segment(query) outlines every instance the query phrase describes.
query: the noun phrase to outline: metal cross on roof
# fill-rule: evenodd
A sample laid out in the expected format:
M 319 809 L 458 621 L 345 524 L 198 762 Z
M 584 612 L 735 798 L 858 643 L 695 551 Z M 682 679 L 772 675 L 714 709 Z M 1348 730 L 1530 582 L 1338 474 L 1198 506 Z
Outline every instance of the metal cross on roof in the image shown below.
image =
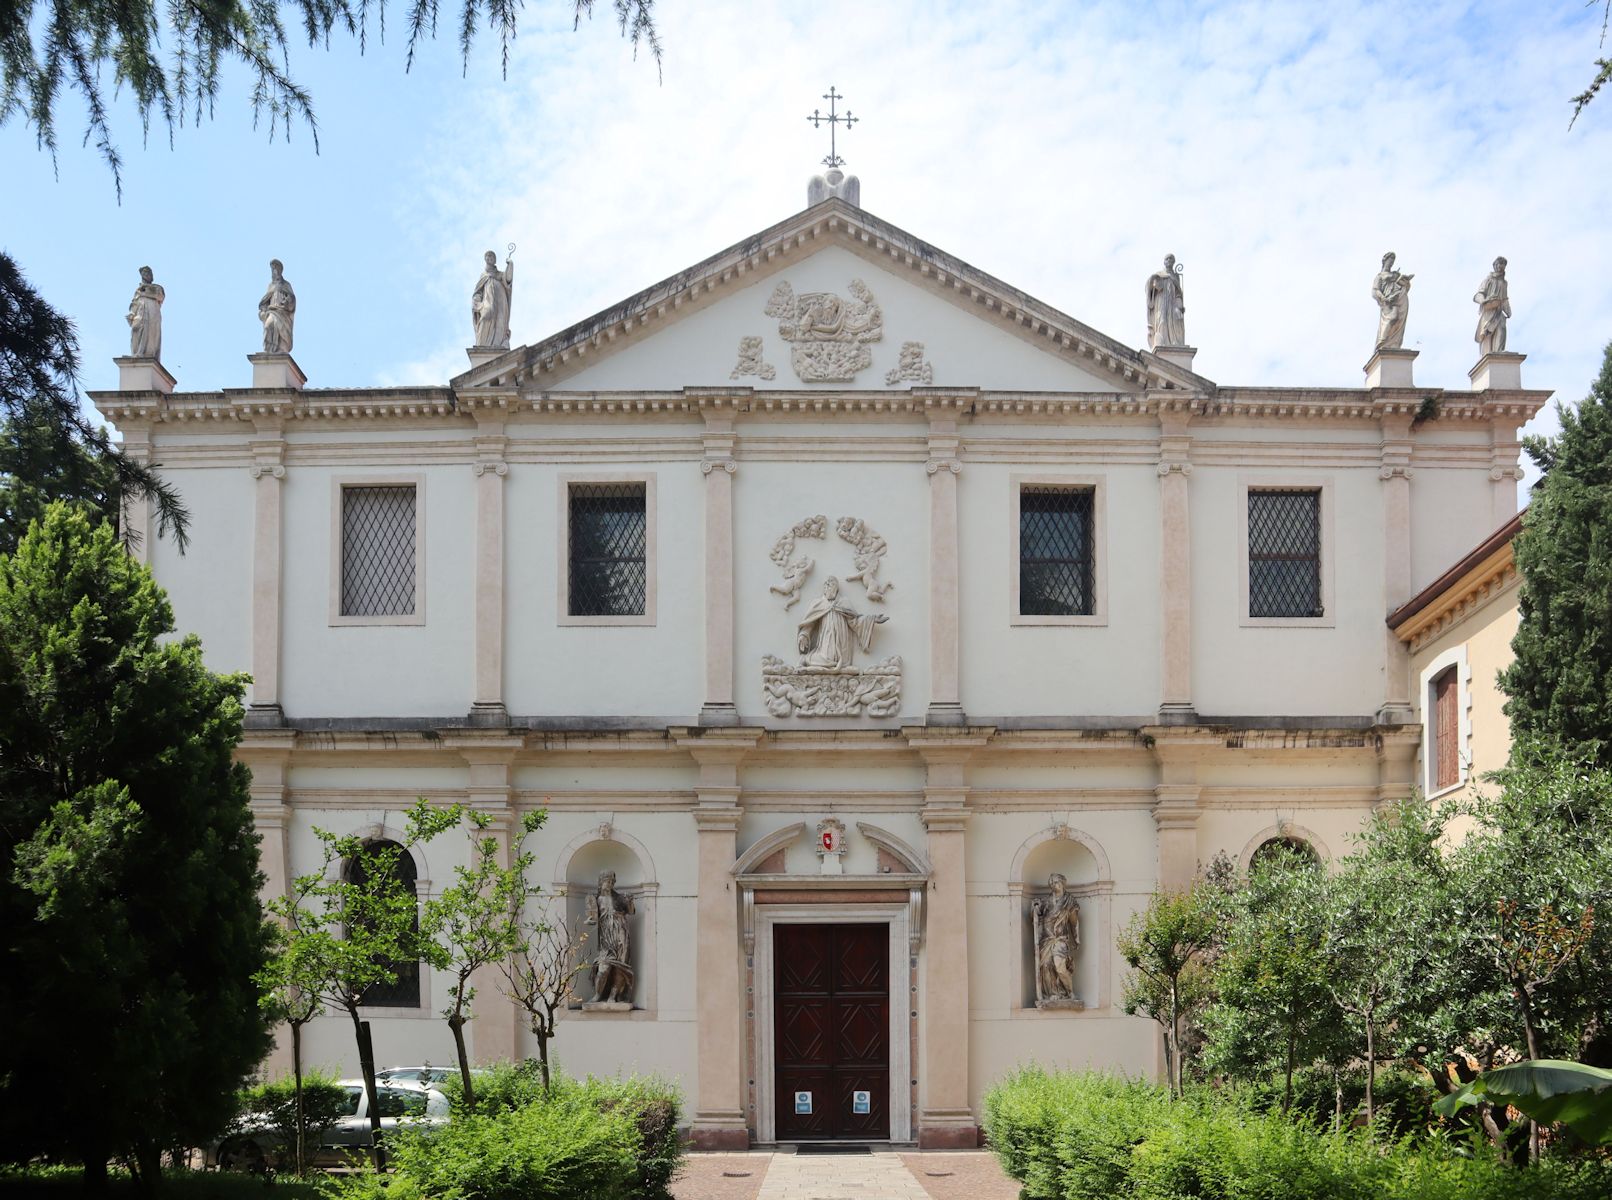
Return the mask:
M 837 127 L 842 124 L 848 129 L 860 119 L 853 117 L 849 109 L 843 114 L 838 114 L 835 107 L 837 100 L 845 98 L 831 85 L 830 92 L 823 96 L 830 104 L 830 114 L 824 115 L 816 108 L 806 119 L 819 129 L 824 122 L 830 126 L 831 144 L 830 154 L 822 160 L 823 164 L 831 168 L 841 167 L 845 161 L 837 154 L 836 141 Z

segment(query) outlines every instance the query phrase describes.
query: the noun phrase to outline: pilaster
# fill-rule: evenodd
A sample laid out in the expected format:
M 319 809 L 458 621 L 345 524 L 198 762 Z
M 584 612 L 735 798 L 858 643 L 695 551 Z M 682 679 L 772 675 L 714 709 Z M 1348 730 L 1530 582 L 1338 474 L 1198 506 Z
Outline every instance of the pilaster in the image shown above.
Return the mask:
M 466 794 L 468 807 L 490 818 L 487 828 L 476 836 L 492 838 L 496 843 L 496 861 L 504 869 L 511 864 L 514 836 L 517 827 L 512 774 L 514 758 L 519 748 L 518 741 L 495 731 L 454 740 L 467 766 Z M 473 1057 L 480 1064 L 516 1060 L 522 1010 L 504 994 L 502 968 L 491 963 L 472 973 L 471 984 L 475 992 L 471 1030 Z
M 931 873 L 924 951 L 923 1046 L 917 1140 L 921 1149 L 974 1148 L 978 1143 L 978 1123 L 970 1105 L 969 1038 L 969 974 L 966 879 L 968 800 L 967 765 L 974 751 L 988 739 L 972 732 L 959 736 L 913 729 L 904 732 L 925 763 L 924 808 L 919 812 L 926 830 Z
M 1157 842 L 1157 885 L 1160 891 L 1181 891 L 1190 887 L 1197 874 L 1199 862 L 1198 843 L 1201 789 L 1198 776 L 1198 757 L 1203 743 L 1190 730 L 1173 733 L 1165 728 L 1155 731 L 1152 747 L 1158 774 L 1152 810 Z
M 732 727 L 738 724 L 734 695 L 734 588 L 732 482 L 736 472 L 734 418 L 730 407 L 711 407 L 704 410 L 703 458 L 699 466 L 705 478 L 704 515 L 705 571 L 705 693 L 699 721 L 704 726 Z
M 957 489 L 960 471 L 958 421 L 954 410 L 942 408 L 930 411 L 927 471 L 930 482 L 930 642 L 931 691 L 926 720 L 931 726 L 960 727 L 967 723 L 960 699 L 959 556 Z
M 1407 411 L 1385 411 L 1381 417 L 1380 469 L 1383 497 L 1384 592 L 1383 609 L 1385 617 L 1410 598 L 1412 588 L 1411 539 L 1412 415 Z M 1380 724 L 1401 724 L 1411 719 L 1408 649 L 1385 623 L 1381 632 L 1384 661 L 1385 693 L 1377 718 Z
M 1161 601 L 1160 676 L 1161 684 L 1160 723 L 1172 725 L 1196 723 L 1196 715 L 1192 694 L 1192 597 L 1189 477 L 1192 473 L 1189 408 L 1161 408 L 1158 473 L 1161 528 L 1160 593 Z
M 472 468 L 476 479 L 476 544 L 474 589 L 475 649 L 473 705 L 468 718 L 474 726 L 500 726 L 509 722 L 504 700 L 504 665 L 505 479 L 509 471 L 505 458 L 507 446 L 502 413 L 477 412 L 478 427 L 475 439 L 477 458 Z
M 263 415 L 255 419 L 255 434 L 248 443 L 252 454 L 251 475 L 255 481 L 253 543 L 251 670 L 253 677 L 250 705 L 244 722 L 248 728 L 283 724 L 280 695 L 282 561 L 282 488 L 286 472 L 284 464 L 285 445 L 280 418 L 276 415 Z
M 151 504 L 149 496 L 125 494 L 122 498 L 121 523 L 131 557 L 143 563 L 150 562 Z M 124 453 L 130 460 L 148 466 L 154 459 L 150 427 L 142 423 L 121 426 Z
M 1411 797 L 1417 790 L 1415 775 L 1415 762 L 1421 743 L 1421 731 L 1418 726 L 1405 725 L 1378 730 L 1376 740 L 1376 755 L 1378 771 L 1377 797 L 1374 805 L 1379 809 Z
M 743 1040 L 745 1002 L 741 987 L 739 900 L 731 870 L 737 856 L 737 832 L 743 813 L 740 801 L 739 767 L 745 755 L 756 746 L 761 731 L 736 729 L 719 732 L 680 731 L 679 744 L 687 749 L 698 765 L 693 816 L 698 842 L 696 979 L 697 1085 L 691 1137 L 695 1146 L 703 1150 L 745 1149 L 749 1143 L 748 1122 L 744 1107 Z
M 265 903 L 288 894 L 293 880 L 289 848 L 290 825 L 292 813 L 288 783 L 289 760 L 295 739 L 294 731 L 286 729 L 247 731 L 236 750 L 235 758 L 250 770 L 249 801 L 254 829 L 259 840 L 259 866 L 263 876 L 260 899 Z M 284 1025 L 275 1025 L 275 1043 L 266 1060 L 266 1069 L 273 1074 L 286 1074 L 293 1068 L 291 1046 Z
M 1518 436 L 1520 427 L 1514 418 L 1495 415 L 1490 421 L 1491 458 L 1490 477 L 1492 486 L 1491 499 L 1491 526 L 1497 529 L 1510 520 L 1518 511 L 1518 486 L 1523 474 L 1520 464 L 1521 444 Z

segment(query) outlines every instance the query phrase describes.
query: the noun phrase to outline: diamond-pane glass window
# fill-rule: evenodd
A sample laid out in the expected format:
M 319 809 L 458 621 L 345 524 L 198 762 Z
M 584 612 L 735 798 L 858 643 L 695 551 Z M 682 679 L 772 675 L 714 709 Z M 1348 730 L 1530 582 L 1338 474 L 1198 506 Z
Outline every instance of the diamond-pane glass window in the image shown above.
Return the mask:
M 1094 489 L 1085 488 L 1025 486 L 1019 496 L 1020 615 L 1088 616 L 1094 613 L 1094 556 L 1093 533 Z
M 642 481 L 604 484 L 572 484 L 569 495 L 568 613 L 572 616 L 644 616 L 647 578 L 646 559 L 646 486 Z
M 1249 490 L 1248 498 L 1249 617 L 1257 618 L 1311 618 L 1324 616 L 1321 595 L 1320 530 L 1320 490 Z
M 342 616 L 412 616 L 415 612 L 416 566 L 416 488 L 412 485 L 348 486 L 342 489 L 341 611 Z

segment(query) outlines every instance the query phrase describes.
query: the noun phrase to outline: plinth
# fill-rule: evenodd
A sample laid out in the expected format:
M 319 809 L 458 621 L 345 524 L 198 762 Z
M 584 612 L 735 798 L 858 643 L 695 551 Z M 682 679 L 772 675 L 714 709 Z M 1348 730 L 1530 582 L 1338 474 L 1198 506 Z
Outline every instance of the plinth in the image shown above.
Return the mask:
M 589 1012 L 623 1013 L 633 1011 L 633 1005 L 627 1001 L 586 1001 L 581 1006 L 582 1011 Z
M 1378 348 L 1364 368 L 1366 388 L 1413 388 L 1413 363 L 1419 352 L 1397 348 Z
M 1160 358 L 1176 366 L 1189 371 L 1193 370 L 1193 362 L 1197 348 L 1188 346 L 1160 346 L 1153 349 L 1153 353 Z
M 1520 374 L 1520 367 L 1526 356 L 1522 354 L 1506 352 L 1492 352 L 1482 356 L 1469 373 L 1474 391 L 1501 390 L 1520 390 L 1522 386 Z
M 473 370 L 508 353 L 507 348 L 487 347 L 471 347 L 466 350 L 471 369 Z
M 253 368 L 253 387 L 259 389 L 286 390 L 301 391 L 306 382 L 306 377 L 289 353 L 256 353 L 247 356 Z
M 113 359 L 119 370 L 119 387 L 120 391 L 155 392 L 165 395 L 172 393 L 176 386 L 176 381 L 156 358 L 121 356 Z

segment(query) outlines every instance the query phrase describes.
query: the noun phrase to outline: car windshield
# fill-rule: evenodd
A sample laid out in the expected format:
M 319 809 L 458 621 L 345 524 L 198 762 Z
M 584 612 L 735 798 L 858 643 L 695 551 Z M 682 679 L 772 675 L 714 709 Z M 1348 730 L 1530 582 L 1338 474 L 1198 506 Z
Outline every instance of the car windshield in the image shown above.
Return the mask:
M 362 1087 L 354 1086 L 349 1086 L 344 1089 L 346 1093 L 346 1102 L 342 1115 L 353 1116 L 358 1114 L 363 1092 Z

